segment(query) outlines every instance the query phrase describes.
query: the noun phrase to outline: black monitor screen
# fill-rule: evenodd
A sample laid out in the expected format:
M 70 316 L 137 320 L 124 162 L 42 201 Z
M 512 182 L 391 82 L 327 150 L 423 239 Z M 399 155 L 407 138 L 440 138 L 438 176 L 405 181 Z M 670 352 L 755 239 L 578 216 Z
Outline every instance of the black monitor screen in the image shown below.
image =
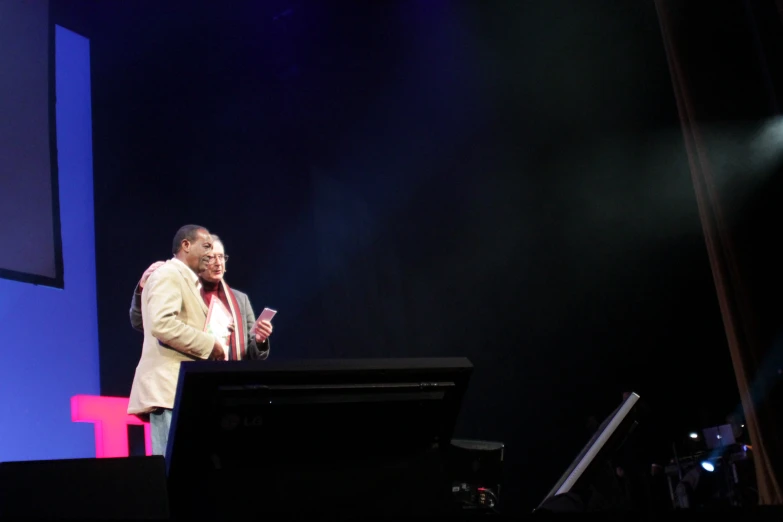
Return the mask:
M 451 438 L 472 367 L 467 359 L 378 359 L 286 362 L 183 363 L 168 448 L 169 480 L 173 495 L 197 496 L 191 485 L 194 478 L 221 483 L 251 481 L 261 489 L 255 504 L 263 513 L 293 510 L 326 511 L 360 506 L 365 510 L 382 502 L 393 503 L 399 508 L 408 504 L 395 499 L 401 489 L 414 488 L 420 501 L 449 492 L 443 473 L 443 454 Z
M 590 481 L 594 479 L 599 469 L 622 445 L 627 437 L 636 426 L 638 419 L 637 405 L 640 398 L 636 393 L 630 393 L 628 397 L 607 417 L 548 494 L 537 509 L 549 510 L 548 506 L 557 506 L 551 501 L 555 498 L 575 491 L 579 491 L 590 485 Z

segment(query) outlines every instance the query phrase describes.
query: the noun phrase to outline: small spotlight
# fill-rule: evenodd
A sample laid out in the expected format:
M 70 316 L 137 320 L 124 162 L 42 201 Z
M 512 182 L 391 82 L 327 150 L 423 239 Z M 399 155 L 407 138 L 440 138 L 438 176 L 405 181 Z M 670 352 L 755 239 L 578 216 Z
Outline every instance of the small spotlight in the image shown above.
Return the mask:
M 743 428 L 746 426 L 743 424 L 741 424 L 741 427 Z
M 698 434 L 695 432 L 691 432 L 689 435 L 690 438 L 693 439 L 698 439 Z
M 709 472 L 713 472 L 715 468 L 713 464 L 708 461 L 701 461 L 701 466 L 705 471 Z

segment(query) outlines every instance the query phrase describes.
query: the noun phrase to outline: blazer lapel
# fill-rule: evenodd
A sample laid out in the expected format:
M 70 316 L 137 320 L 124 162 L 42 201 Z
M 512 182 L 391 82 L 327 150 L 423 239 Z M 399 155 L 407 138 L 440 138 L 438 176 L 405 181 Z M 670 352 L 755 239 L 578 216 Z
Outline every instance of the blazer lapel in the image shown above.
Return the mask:
M 196 285 L 192 280 L 190 268 L 183 266 L 179 263 L 173 263 L 180 273 L 180 274 L 185 280 L 185 285 L 189 288 L 200 307 L 205 315 L 206 316 L 208 312 L 208 308 L 201 295 L 199 290 Z

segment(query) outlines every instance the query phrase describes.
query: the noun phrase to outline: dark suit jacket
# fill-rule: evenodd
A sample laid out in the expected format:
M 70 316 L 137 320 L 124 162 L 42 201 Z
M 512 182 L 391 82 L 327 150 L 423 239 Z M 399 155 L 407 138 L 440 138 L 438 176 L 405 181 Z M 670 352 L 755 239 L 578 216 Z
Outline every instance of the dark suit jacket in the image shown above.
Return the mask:
M 247 336 L 246 347 L 246 359 L 255 360 L 264 360 L 268 357 L 270 349 L 270 343 L 269 339 L 260 344 L 256 342 L 255 335 L 251 333 L 256 318 L 249 299 L 247 295 L 242 292 L 235 289 L 231 288 L 236 298 L 240 308 L 240 312 L 245 319 Z M 129 312 L 131 324 L 133 328 L 143 333 L 143 323 L 141 311 L 141 290 L 137 284 L 132 299 L 131 307 Z

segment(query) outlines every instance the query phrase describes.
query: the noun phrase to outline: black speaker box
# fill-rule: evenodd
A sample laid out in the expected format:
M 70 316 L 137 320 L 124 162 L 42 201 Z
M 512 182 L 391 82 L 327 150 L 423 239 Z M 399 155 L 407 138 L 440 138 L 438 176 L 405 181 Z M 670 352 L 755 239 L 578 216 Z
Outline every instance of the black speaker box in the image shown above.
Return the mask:
M 104 458 L 6 462 L 0 463 L 0 518 L 66 518 L 169 519 L 169 512 L 165 460 L 160 456 L 147 457 Z

